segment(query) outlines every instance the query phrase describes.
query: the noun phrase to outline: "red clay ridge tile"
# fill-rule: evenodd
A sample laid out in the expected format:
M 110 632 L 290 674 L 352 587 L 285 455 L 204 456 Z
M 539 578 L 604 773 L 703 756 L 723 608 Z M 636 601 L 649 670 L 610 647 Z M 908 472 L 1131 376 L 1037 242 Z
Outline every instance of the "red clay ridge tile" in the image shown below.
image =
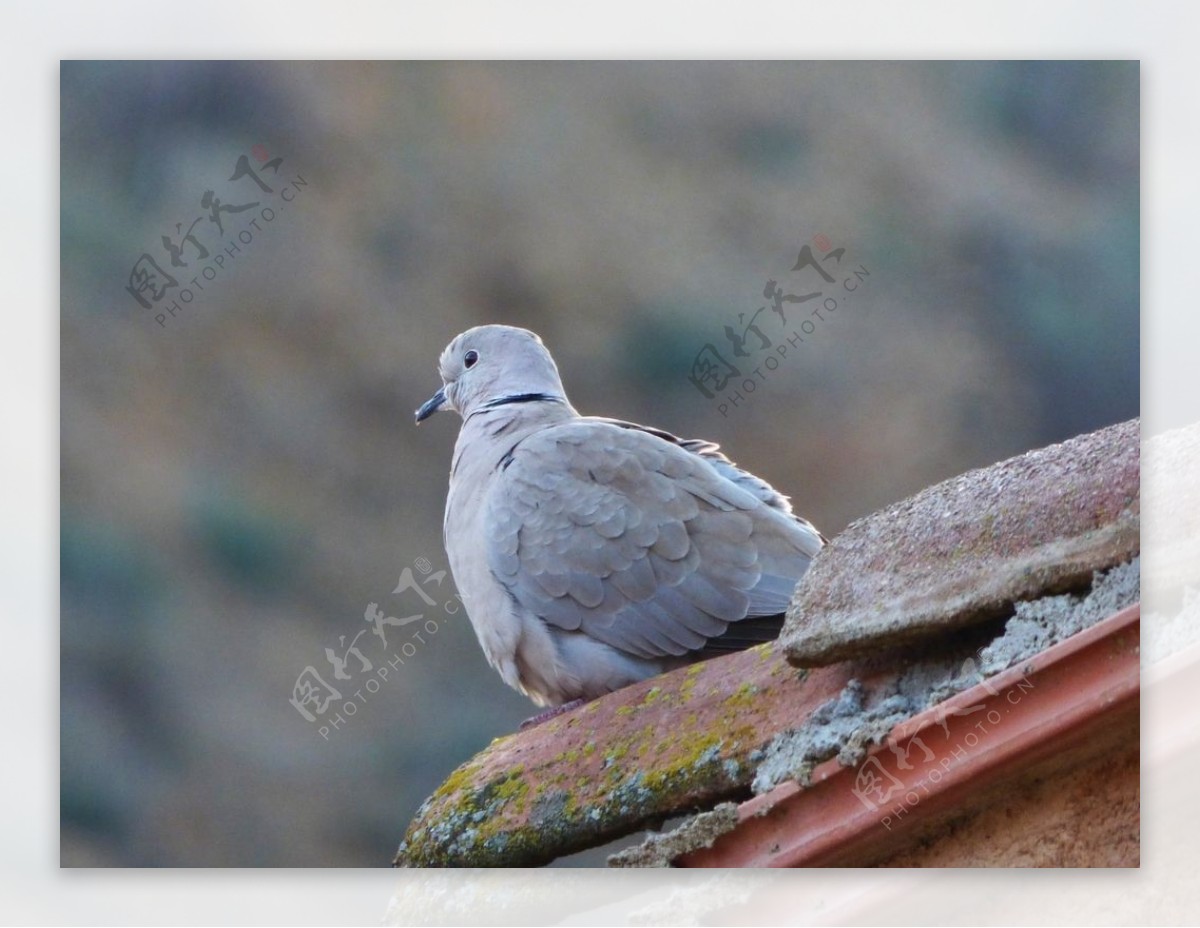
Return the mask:
M 802 719 L 843 690 L 857 669 L 844 665 L 807 672 L 790 667 L 772 643 L 683 668 L 620 690 L 532 728 L 499 738 L 452 774 L 417 812 L 394 863 L 399 866 L 539 866 L 561 856 L 626 835 L 672 816 L 747 794 L 761 750 L 781 731 Z
M 1005 614 L 1013 602 L 1087 586 L 1094 572 L 1125 562 L 1140 553 L 1140 421 L 1136 419 L 952 478 L 850 525 L 818 557 L 799 586 L 780 639 L 789 661 L 798 666 L 818 666 L 856 657 Z

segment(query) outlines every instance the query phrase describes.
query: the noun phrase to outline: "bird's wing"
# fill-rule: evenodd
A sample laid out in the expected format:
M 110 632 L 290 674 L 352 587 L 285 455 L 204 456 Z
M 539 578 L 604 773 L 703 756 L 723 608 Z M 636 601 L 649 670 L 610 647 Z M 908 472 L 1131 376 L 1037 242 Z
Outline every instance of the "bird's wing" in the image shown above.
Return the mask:
M 630 654 L 653 658 L 699 650 L 726 632 L 730 623 L 781 613 L 823 540 L 812 526 L 787 514 L 724 473 L 719 463 L 654 433 L 603 420 L 578 419 L 528 435 L 501 459 L 487 497 L 484 542 L 489 569 L 515 601 L 548 623 L 564 630 L 578 630 Z
M 605 422 L 621 428 L 639 431 L 655 436 L 678 446 L 709 461 L 719 473 L 751 492 L 769 505 L 786 513 L 818 535 L 823 543 L 828 541 L 808 521 L 792 513 L 791 500 L 761 478 L 739 467 L 720 451 L 720 446 L 714 442 L 701 439 L 684 439 L 666 431 L 617 419 L 592 417 L 589 421 Z

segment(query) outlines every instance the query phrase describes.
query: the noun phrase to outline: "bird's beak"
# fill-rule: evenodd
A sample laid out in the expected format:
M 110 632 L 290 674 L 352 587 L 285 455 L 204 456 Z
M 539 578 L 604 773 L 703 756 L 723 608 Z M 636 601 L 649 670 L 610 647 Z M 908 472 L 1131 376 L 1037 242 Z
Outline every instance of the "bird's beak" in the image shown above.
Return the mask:
M 415 412 L 415 420 L 418 425 L 436 412 L 447 402 L 444 387 L 439 390 Z

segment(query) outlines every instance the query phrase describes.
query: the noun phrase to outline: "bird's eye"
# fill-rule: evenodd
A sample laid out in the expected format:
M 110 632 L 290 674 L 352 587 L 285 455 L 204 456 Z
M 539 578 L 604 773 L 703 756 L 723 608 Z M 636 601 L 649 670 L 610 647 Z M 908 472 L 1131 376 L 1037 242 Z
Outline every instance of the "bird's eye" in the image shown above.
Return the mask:
M 474 350 L 468 350 L 464 356 L 464 367 L 468 369 L 472 368 L 477 362 L 479 358 L 478 353 Z

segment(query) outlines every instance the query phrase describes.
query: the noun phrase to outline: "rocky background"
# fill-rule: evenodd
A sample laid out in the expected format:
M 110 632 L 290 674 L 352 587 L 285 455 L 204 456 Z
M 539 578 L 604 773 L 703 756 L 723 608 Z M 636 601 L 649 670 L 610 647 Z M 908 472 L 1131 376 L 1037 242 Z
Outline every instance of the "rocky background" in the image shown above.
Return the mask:
M 448 414 L 415 429 L 411 412 L 438 387 L 435 358 L 453 334 L 476 323 L 503 322 L 536 329 L 556 356 L 575 407 L 718 441 L 734 459 L 776 484 L 826 533 L 944 477 L 1137 415 L 1139 402 L 1139 91 L 1137 63 L 425 63 L 64 62 L 61 73 L 61 861 L 66 866 L 385 866 L 418 804 L 460 763 L 534 710 L 490 669 L 455 602 L 441 541 L 441 510 L 457 419 Z M 763 295 L 768 280 L 799 301 L 780 305 Z M 805 246 L 834 282 L 796 263 Z M 373 602 L 386 645 L 364 615 Z

